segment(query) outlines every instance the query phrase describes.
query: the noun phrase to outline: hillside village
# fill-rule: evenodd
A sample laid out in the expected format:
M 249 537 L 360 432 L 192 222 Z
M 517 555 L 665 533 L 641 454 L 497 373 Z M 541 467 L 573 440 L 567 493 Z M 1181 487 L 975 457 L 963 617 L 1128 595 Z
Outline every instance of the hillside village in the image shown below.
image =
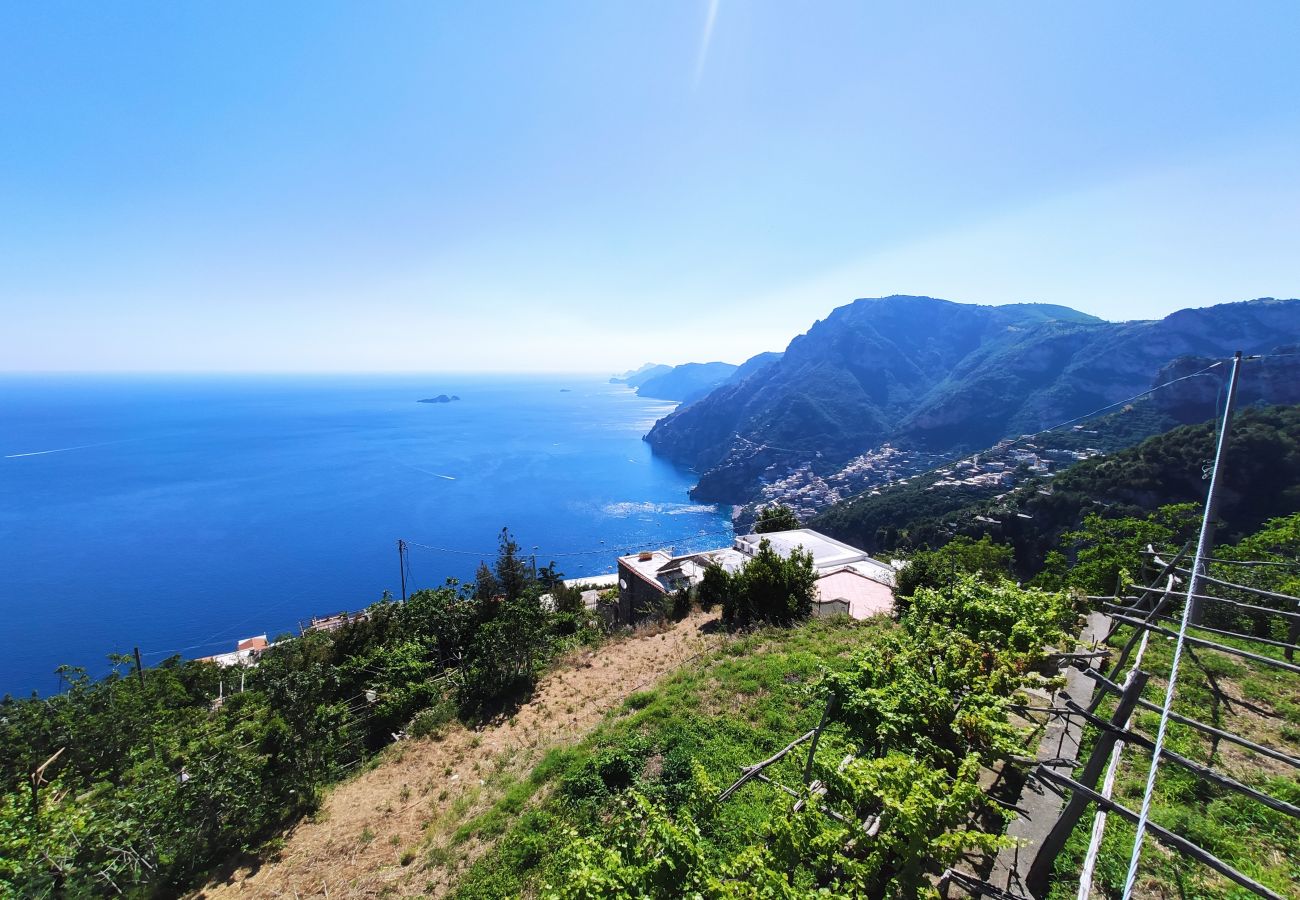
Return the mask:
M 854 458 L 836 472 L 822 476 L 811 461 L 788 467 L 770 466 L 760 484 L 759 499 L 754 505 L 754 512 L 778 504 L 788 506 L 803 520 L 807 520 L 835 504 L 859 495 L 878 496 L 885 487 L 907 483 L 917 477 L 935 476 L 928 490 L 975 488 L 1013 488 L 1033 477 L 1049 477 L 1061 468 L 1099 454 L 1100 450 L 1090 448 L 1079 450 L 1050 447 L 1035 443 L 1030 435 L 1017 439 L 1007 439 L 981 452 L 955 460 L 930 452 L 897 448 L 888 443 Z M 1084 432 L 1084 426 L 1077 426 L 1075 432 Z

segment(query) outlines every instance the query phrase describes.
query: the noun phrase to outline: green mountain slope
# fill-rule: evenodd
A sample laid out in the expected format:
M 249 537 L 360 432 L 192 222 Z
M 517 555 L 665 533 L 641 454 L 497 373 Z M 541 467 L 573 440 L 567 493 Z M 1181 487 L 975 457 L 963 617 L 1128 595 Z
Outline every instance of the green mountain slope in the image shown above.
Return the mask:
M 1128 449 L 1076 463 L 1049 481 L 1036 479 L 998 498 L 999 489 L 931 489 L 932 479 L 919 478 L 881 490 L 878 496 L 861 496 L 830 508 L 809 525 L 872 552 L 940 546 L 958 534 L 976 537 L 985 534 L 1014 546 L 1020 574 L 1033 574 L 1064 532 L 1078 527 L 1088 512 L 1099 512 L 1107 516 L 1141 516 L 1166 503 L 1203 502 L 1207 486 L 1202 470 L 1214 454 L 1215 426 L 1211 423 L 1177 427 Z M 1222 481 L 1220 540 L 1231 540 L 1258 527 L 1267 519 L 1300 511 L 1300 406 L 1246 408 L 1236 419 L 1228 443 Z
M 704 501 L 742 502 L 751 496 L 758 477 L 770 464 L 789 465 L 815 458 L 829 467 L 883 443 L 957 454 L 989 445 L 1006 436 L 1034 431 L 1128 397 L 1150 386 L 1163 367 L 1184 356 L 1221 357 L 1238 349 L 1256 353 L 1300 340 L 1300 301 L 1265 299 L 1178 312 L 1160 321 L 1107 323 L 1066 308 L 1032 304 L 993 307 L 959 304 L 927 297 L 895 296 L 845 305 L 792 341 L 783 356 L 739 382 L 727 384 L 658 422 L 646 438 L 658 452 L 701 473 L 693 496 Z
M 677 366 L 644 381 L 637 387 L 637 395 L 657 399 L 672 400 L 689 403 L 704 396 L 717 387 L 728 382 L 738 369 L 736 365 L 723 362 L 689 363 Z

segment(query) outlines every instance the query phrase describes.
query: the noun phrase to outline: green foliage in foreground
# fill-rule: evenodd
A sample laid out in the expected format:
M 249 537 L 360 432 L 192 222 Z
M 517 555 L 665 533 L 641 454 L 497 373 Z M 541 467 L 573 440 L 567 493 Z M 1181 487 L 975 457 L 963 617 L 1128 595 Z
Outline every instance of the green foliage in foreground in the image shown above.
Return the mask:
M 229 856 L 253 850 L 291 818 L 313 807 L 320 789 L 354 770 L 401 729 L 431 734 L 457 712 L 469 719 L 486 715 L 526 693 L 548 656 L 575 643 L 600 639 L 584 611 L 548 612 L 513 540 L 503 530 L 498 559 L 475 584 L 419 591 L 404 605 L 382 600 L 359 622 L 279 643 L 243 674 L 244 692 L 235 692 L 242 676 L 210 664 L 173 658 L 137 677 L 126 658 L 116 657 L 114 673 L 97 683 L 75 668 L 62 670 L 69 688 L 53 697 L 0 701 L 0 897 L 174 894 Z M 52 758 L 34 800 L 31 773 Z
M 1044 683 L 1037 671 L 1045 644 L 1060 644 L 1075 624 L 1076 613 L 1067 597 L 962 575 L 947 594 L 923 587 L 898 626 L 812 621 L 795 629 L 759 631 L 706 661 L 700 674 L 683 672 L 661 688 L 662 698 L 635 697 L 636 712 L 603 728 L 576 756 L 561 789 L 521 819 L 462 883 L 459 896 L 477 898 L 539 891 L 553 898 L 637 897 L 788 898 L 822 896 L 909 897 L 930 892 L 930 877 L 964 853 L 988 853 L 1000 846 L 1003 815 L 978 785 L 981 766 L 1020 752 L 1008 705 L 1022 686 Z M 770 785 L 753 782 L 724 803 L 713 802 L 718 786 L 735 779 L 739 766 L 764 758 L 813 725 L 829 703 L 829 723 L 813 763 L 813 774 L 826 790 L 801 809 Z M 787 786 L 801 786 L 806 753 L 795 752 L 765 773 Z M 839 634 L 856 636 L 857 651 L 845 660 Z M 819 670 L 820 676 L 808 687 L 789 682 Z
M 458 896 L 485 899 L 526 895 L 539 890 L 543 882 L 564 878 L 558 862 L 575 829 L 582 835 L 595 834 L 633 790 L 675 817 L 682 810 L 690 812 L 697 766 L 714 787 L 734 780 L 740 767 L 760 759 L 817 724 L 820 714 L 811 692 L 824 669 L 837 670 L 849 665 L 852 651 L 894 627 L 884 619 L 863 623 L 845 619 L 814 619 L 795 629 L 761 629 L 731 640 L 723 648 L 673 673 L 651 689 L 631 695 L 624 706 L 555 765 L 546 765 L 546 775 L 530 787 L 534 794 L 549 786 L 544 800 L 527 810 L 513 806 L 504 819 L 495 807 L 462 831 L 458 841 L 497 839 L 493 850 L 473 866 L 460 885 Z M 768 789 L 757 787 L 742 791 L 696 824 L 706 832 L 707 854 L 712 859 L 735 855 L 749 845 L 756 829 L 779 810 Z M 798 761 L 791 758 L 773 766 L 770 775 L 791 784 L 798 780 Z M 430 851 L 439 860 L 458 849 L 454 846 Z
M 870 839 L 862 840 L 861 828 L 820 813 L 770 817 L 760 839 L 731 859 L 712 859 L 698 818 L 707 827 L 712 811 L 713 784 L 696 768 L 689 802 L 674 816 L 638 792 L 630 792 L 618 801 L 608 824 L 593 836 L 569 829 L 558 866 L 560 877 L 546 884 L 542 895 L 550 900 L 600 900 L 604 898 L 798 898 L 829 894 L 841 896 L 915 896 L 928 886 L 926 875 L 933 866 L 951 863 L 967 850 L 996 848 L 997 837 L 965 830 L 970 810 L 986 803 L 978 781 L 978 756 L 968 756 L 955 779 L 897 751 L 876 759 L 856 759 L 829 775 L 826 805 L 852 823 L 867 809 L 887 823 Z

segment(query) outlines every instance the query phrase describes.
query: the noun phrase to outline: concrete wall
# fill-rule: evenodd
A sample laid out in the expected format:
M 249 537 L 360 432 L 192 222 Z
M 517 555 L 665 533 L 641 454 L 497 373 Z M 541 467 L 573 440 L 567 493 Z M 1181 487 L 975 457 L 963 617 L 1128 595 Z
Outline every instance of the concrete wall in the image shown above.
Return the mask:
M 649 611 L 658 609 L 664 598 L 665 594 L 655 586 L 647 582 L 645 578 L 620 561 L 618 566 L 619 584 L 618 625 L 633 625 L 645 617 Z
M 850 611 L 850 605 L 847 600 L 839 599 L 822 601 L 813 604 L 812 611 L 813 617 L 821 618 L 839 615 L 848 615 Z

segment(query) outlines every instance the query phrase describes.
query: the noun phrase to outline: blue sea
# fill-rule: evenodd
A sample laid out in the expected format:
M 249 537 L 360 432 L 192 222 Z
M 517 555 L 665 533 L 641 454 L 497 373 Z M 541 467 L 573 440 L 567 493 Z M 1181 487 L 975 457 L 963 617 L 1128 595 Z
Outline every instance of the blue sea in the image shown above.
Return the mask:
M 0 693 L 57 692 L 59 664 L 82 666 L 97 678 L 110 670 L 107 655 L 141 648 L 149 665 L 176 653 L 189 657 L 228 651 L 240 637 L 296 631 L 300 619 L 364 606 L 401 587 L 396 540 L 409 540 L 410 589 L 471 577 L 480 560 L 492 561 L 500 529 L 506 525 L 539 566 L 553 561 L 569 577 L 611 572 L 618 552 L 654 546 L 700 549 L 729 542 L 729 511 L 689 502 L 691 475 L 654 456 L 640 437 L 673 407 L 592 376 L 395 376 L 193 377 L 6 376 L 0 379 L 0 602 L 4 638 L 0 661 Z M 440 393 L 463 398 L 445 405 L 416 402 Z

